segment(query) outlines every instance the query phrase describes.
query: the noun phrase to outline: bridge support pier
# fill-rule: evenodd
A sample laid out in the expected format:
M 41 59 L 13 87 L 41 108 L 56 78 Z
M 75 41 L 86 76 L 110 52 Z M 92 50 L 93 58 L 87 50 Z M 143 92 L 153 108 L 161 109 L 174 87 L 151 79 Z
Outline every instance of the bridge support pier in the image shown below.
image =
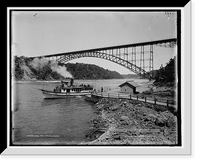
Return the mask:
M 153 77 L 153 45 L 150 45 L 150 54 L 149 67 L 149 71 L 152 77 Z

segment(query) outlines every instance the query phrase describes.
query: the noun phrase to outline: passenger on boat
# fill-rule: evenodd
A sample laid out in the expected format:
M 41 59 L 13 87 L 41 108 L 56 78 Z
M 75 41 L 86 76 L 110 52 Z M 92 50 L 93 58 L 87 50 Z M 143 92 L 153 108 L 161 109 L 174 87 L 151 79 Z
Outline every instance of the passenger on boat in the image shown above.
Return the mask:
M 59 93 L 61 93 L 61 88 L 58 86 L 57 85 L 55 89 L 54 87 L 54 92 Z

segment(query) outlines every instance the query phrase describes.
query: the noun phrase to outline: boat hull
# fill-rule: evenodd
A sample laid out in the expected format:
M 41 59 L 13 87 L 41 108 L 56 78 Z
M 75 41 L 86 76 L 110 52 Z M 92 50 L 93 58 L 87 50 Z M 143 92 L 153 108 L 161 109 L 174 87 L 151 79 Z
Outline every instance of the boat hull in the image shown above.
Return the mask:
M 78 97 L 88 95 L 91 93 L 89 92 L 79 92 L 65 93 L 67 92 L 63 93 L 58 93 L 50 91 L 42 90 L 41 90 L 43 94 L 43 98 L 46 99 L 59 99 L 71 97 Z

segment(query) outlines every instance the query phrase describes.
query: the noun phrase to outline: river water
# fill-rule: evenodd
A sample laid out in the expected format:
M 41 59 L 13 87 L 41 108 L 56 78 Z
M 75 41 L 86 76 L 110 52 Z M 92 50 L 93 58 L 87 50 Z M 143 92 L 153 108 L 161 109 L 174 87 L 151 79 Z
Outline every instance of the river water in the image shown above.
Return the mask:
M 57 81 L 52 82 L 40 81 L 21 81 L 13 84 L 13 91 L 12 124 L 12 143 L 15 145 L 63 145 L 67 144 L 74 145 L 87 141 L 85 137 L 89 130 L 90 126 L 88 122 L 90 120 L 95 116 L 95 112 L 96 110 L 93 103 L 85 101 L 83 97 L 77 98 L 55 99 L 43 99 L 42 92 L 38 89 L 48 89 L 52 90 L 55 86 L 61 84 Z M 98 91 L 102 86 L 105 91 L 118 91 L 120 87 L 117 87 L 128 79 L 113 79 L 111 80 L 75 80 L 75 82 L 79 83 L 88 84 L 92 84 Z M 144 82 L 148 80 L 137 79 L 133 81 L 140 83 Z M 144 89 L 146 87 L 140 87 Z

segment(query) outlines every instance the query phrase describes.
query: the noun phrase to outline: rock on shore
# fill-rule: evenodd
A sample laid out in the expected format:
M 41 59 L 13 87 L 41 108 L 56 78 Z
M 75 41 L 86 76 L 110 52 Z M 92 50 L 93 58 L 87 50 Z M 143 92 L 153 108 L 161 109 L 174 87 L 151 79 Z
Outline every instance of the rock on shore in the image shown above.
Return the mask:
M 156 105 L 152 105 L 145 103 L 132 100 L 108 99 L 104 98 L 99 101 L 96 105 L 98 111 L 96 117 L 90 121 L 91 127 L 91 132 L 87 136 L 90 142 L 87 144 L 96 145 L 150 145 L 173 145 L 177 144 L 177 118 L 174 114 L 169 111 L 167 107 L 163 107 Z

